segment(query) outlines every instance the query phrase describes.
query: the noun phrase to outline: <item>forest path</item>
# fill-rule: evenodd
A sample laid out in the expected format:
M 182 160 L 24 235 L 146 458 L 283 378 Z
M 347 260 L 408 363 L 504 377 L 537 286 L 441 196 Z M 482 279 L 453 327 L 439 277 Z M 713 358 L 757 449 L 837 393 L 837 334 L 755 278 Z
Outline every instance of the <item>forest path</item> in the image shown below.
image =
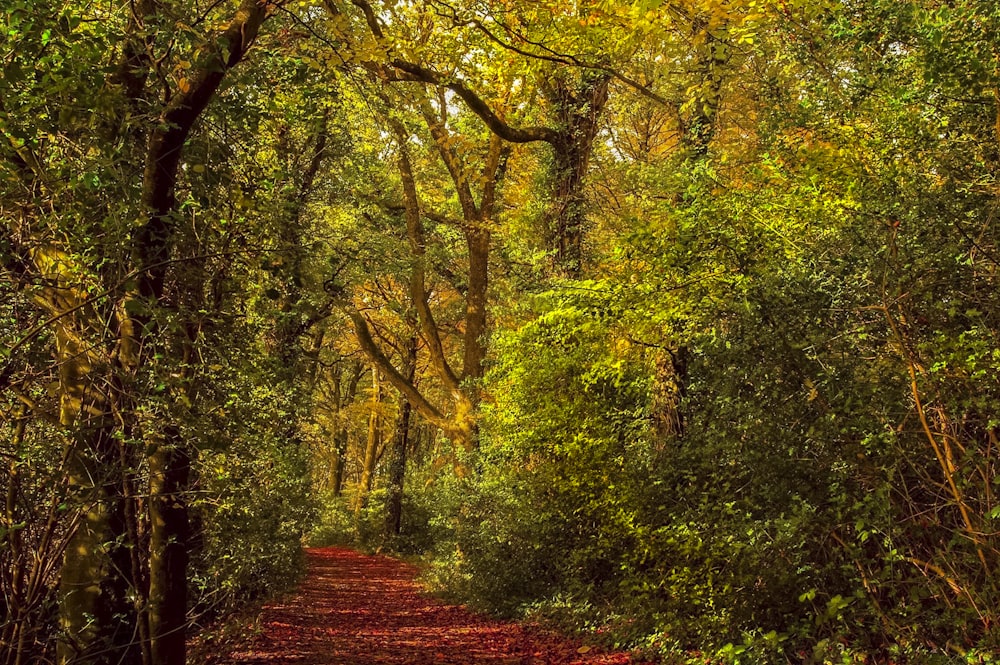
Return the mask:
M 263 631 L 249 647 L 233 653 L 222 662 L 244 665 L 272 665 L 279 663 L 310 665 L 421 665 L 528 665 L 622 665 L 632 662 L 627 654 L 591 649 L 529 626 L 490 619 L 458 606 L 447 605 L 424 594 L 414 579 L 416 569 L 401 561 L 383 556 L 368 556 L 346 548 L 330 547 L 307 549 L 308 573 L 298 591 L 281 602 L 265 606 L 261 623 Z

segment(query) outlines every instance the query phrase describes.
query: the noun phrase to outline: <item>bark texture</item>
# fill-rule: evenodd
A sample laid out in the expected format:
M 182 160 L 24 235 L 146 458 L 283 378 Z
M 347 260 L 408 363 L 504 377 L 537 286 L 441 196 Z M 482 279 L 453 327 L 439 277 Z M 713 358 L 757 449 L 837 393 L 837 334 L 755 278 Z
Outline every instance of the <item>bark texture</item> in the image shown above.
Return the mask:
M 583 244 L 587 207 L 585 184 L 601 115 L 607 103 L 611 76 L 604 72 L 584 72 L 577 81 L 558 75 L 547 88 L 547 95 L 558 117 L 559 127 L 556 137 L 551 143 L 553 150 L 552 185 L 551 203 L 546 213 L 545 223 L 550 248 L 554 253 L 557 268 L 568 277 L 576 279 L 582 275 Z
M 385 534 L 388 540 L 400 536 L 402 514 L 402 502 L 404 494 L 404 483 L 410 432 L 411 405 L 404 395 L 400 395 L 397 420 L 393 441 L 391 461 L 389 471 L 388 493 L 386 507 L 386 515 Z M 409 381 L 413 382 L 416 369 L 418 345 L 418 338 L 414 335 L 407 341 L 404 351 L 404 372 Z

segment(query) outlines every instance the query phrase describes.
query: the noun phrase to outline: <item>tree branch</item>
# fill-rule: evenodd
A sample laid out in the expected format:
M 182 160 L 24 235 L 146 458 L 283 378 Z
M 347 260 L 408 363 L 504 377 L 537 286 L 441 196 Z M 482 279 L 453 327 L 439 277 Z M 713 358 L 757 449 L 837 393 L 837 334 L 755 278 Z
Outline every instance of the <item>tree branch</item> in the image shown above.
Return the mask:
M 471 222 L 479 218 L 478 210 L 467 177 L 463 171 L 463 159 L 453 151 L 451 138 L 446 127 L 442 121 L 436 117 L 428 101 L 425 97 L 420 100 L 420 109 L 440 155 L 453 181 L 466 222 Z M 442 114 L 446 113 L 442 107 Z
M 417 311 L 421 330 L 426 340 L 433 364 L 442 381 L 449 390 L 459 390 L 460 381 L 448 363 L 438 329 L 429 306 L 425 283 L 426 244 L 420 219 L 420 209 L 416 186 L 408 151 L 406 146 L 407 132 L 400 121 L 390 118 L 389 122 L 396 136 L 399 150 L 398 166 L 402 182 L 404 195 L 404 206 L 409 241 L 414 260 L 414 265 L 410 281 L 411 300 Z
M 407 381 L 380 349 L 372 337 L 368 322 L 355 308 L 349 307 L 344 309 L 352 321 L 360 347 L 369 358 L 379 369 L 391 384 L 431 423 L 446 430 L 452 429 L 454 424 L 429 402 L 411 382 Z
M 650 89 L 648 84 L 643 84 L 609 66 L 588 62 L 572 54 L 560 53 L 541 43 L 529 39 L 524 35 L 497 21 L 498 25 L 513 38 L 544 51 L 544 53 L 528 51 L 502 39 L 486 27 L 478 18 L 461 18 L 454 7 L 438 0 L 434 4 L 448 8 L 451 12 L 449 17 L 455 25 L 471 25 L 480 31 L 489 39 L 506 50 L 530 58 L 570 66 L 601 71 L 618 80 L 642 95 L 663 106 L 670 107 L 668 100 Z
M 546 142 L 552 144 L 558 141 L 558 131 L 547 127 L 516 128 L 506 123 L 491 109 L 487 103 L 474 92 L 461 80 L 451 80 L 430 68 L 415 64 L 395 57 L 390 62 L 391 67 L 410 75 L 410 80 L 441 86 L 453 91 L 464 101 L 468 108 L 482 120 L 492 132 L 504 139 L 513 143 Z
M 161 114 L 157 125 L 150 138 L 143 179 L 142 203 L 149 212 L 149 220 L 135 233 L 133 255 L 138 267 L 162 264 L 169 255 L 172 232 L 169 218 L 174 209 L 177 173 L 185 142 L 195 123 L 214 95 L 225 75 L 243 59 L 256 38 L 259 29 L 268 15 L 269 0 L 243 0 L 232 21 L 207 48 L 209 52 L 204 65 L 178 83 L 179 93 L 173 96 Z M 144 297 L 157 299 L 161 296 L 166 272 L 163 268 L 145 271 L 139 283 L 139 293 Z

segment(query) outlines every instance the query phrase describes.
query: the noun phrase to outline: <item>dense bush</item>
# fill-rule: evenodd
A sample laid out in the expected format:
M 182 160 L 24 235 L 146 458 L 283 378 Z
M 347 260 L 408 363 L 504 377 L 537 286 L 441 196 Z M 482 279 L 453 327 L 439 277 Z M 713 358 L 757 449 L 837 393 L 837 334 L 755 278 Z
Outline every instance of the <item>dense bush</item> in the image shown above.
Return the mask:
M 369 551 L 386 550 L 405 555 L 422 555 L 428 553 L 439 543 L 450 542 L 449 505 L 455 505 L 456 497 L 449 497 L 440 486 L 426 486 L 421 481 L 427 482 L 422 473 L 414 472 L 410 479 L 410 485 L 403 497 L 401 526 L 399 536 L 387 536 L 385 523 L 387 491 L 381 487 L 369 493 L 360 515 L 355 512 L 353 495 L 334 496 L 330 494 L 319 498 L 321 507 L 315 526 L 308 536 L 308 545 L 313 546 L 340 545 L 358 545 Z M 442 479 L 443 484 L 448 484 L 448 479 Z
M 192 518 L 194 529 L 192 560 L 193 607 L 202 620 L 227 614 L 252 601 L 258 601 L 294 586 L 304 570 L 302 539 L 316 522 L 318 507 L 311 480 L 309 449 L 299 430 L 299 393 L 295 384 L 276 380 L 282 376 L 271 359 L 257 349 L 219 343 L 203 353 L 217 361 L 209 371 L 201 395 L 205 404 L 214 404 L 216 409 L 187 412 L 183 421 L 187 436 L 199 453 L 193 463 Z M 268 330 L 255 330 L 254 339 L 262 339 Z
M 992 609 L 997 606 L 993 576 L 977 574 L 977 545 L 959 533 L 964 529 L 953 505 L 928 493 L 927 479 L 939 473 L 917 418 L 965 412 L 962 428 L 978 427 L 978 407 L 994 388 L 982 382 L 995 353 L 975 350 L 983 324 L 918 334 L 938 342 L 944 335 L 962 347 L 930 371 L 940 373 L 932 416 L 913 416 L 918 421 L 907 427 L 907 415 L 919 395 L 908 385 L 907 356 L 900 357 L 891 320 L 870 308 L 870 294 L 857 287 L 885 268 L 877 253 L 870 263 L 830 251 L 829 228 L 843 220 L 836 202 L 813 212 L 830 218 L 812 254 L 809 235 L 800 235 L 796 255 L 745 228 L 727 238 L 754 262 L 667 300 L 659 295 L 677 271 L 717 270 L 725 257 L 638 232 L 632 240 L 658 261 L 647 276 L 650 295 L 623 303 L 614 283 L 589 283 L 536 300 L 536 315 L 518 329 L 499 336 L 487 382 L 495 401 L 484 409 L 477 474 L 462 483 L 455 499 L 440 502 L 455 527 L 438 543 L 434 579 L 460 597 L 505 615 L 529 611 L 608 635 L 616 643 L 642 646 L 675 659 L 714 653 L 727 662 L 786 662 L 787 657 L 844 663 L 854 659 L 944 662 L 958 651 L 976 660 L 993 647 Z M 649 398 L 656 377 L 650 346 L 682 340 L 689 353 L 684 432 L 682 438 L 658 440 L 650 423 Z M 742 196 L 674 214 L 678 234 L 712 245 L 722 219 L 737 227 L 741 221 L 723 211 L 746 209 Z M 955 427 L 970 474 L 963 488 L 976 521 L 995 518 L 970 502 L 977 492 L 989 492 L 988 436 Z M 908 261 L 939 262 L 944 240 L 911 246 Z M 918 351 L 923 358 L 939 356 L 939 344 Z M 953 264 L 953 280 L 961 280 L 962 263 Z
M 702 445 L 693 433 L 690 440 L 656 446 L 648 420 L 646 352 L 630 344 L 611 346 L 608 326 L 576 306 L 546 310 L 531 324 L 501 340 L 501 359 L 491 377 L 500 399 L 486 412 L 478 475 L 460 484 L 458 504 L 451 500 L 453 527 L 449 540 L 439 544 L 433 577 L 455 594 L 495 611 L 514 615 L 527 609 L 606 633 L 619 643 L 654 645 L 669 650 L 718 649 L 753 630 L 774 631 L 786 640 L 810 611 L 798 598 L 818 582 L 817 559 L 810 546 L 823 526 L 814 506 L 798 496 L 768 503 L 782 488 L 768 487 L 766 501 L 746 491 L 754 472 L 720 456 L 722 446 Z M 835 590 L 837 579 L 826 579 L 822 588 Z M 849 595 L 851 582 L 837 576 Z M 785 490 L 794 488 L 794 479 L 785 479 Z

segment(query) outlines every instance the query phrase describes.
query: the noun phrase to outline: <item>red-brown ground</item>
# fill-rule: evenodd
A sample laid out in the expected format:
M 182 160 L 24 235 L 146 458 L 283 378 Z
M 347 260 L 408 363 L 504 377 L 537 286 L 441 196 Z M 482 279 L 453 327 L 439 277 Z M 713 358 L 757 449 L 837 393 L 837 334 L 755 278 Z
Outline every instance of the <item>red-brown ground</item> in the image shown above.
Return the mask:
M 278 663 L 305 665 L 545 665 L 624 665 L 631 662 L 627 654 L 602 652 L 530 627 L 488 619 L 457 606 L 447 605 L 424 594 L 414 580 L 414 567 L 385 556 L 367 556 L 343 547 L 308 549 L 309 574 L 295 595 L 264 608 L 261 633 L 250 646 L 232 653 L 224 662 L 242 665 L 274 665 Z

